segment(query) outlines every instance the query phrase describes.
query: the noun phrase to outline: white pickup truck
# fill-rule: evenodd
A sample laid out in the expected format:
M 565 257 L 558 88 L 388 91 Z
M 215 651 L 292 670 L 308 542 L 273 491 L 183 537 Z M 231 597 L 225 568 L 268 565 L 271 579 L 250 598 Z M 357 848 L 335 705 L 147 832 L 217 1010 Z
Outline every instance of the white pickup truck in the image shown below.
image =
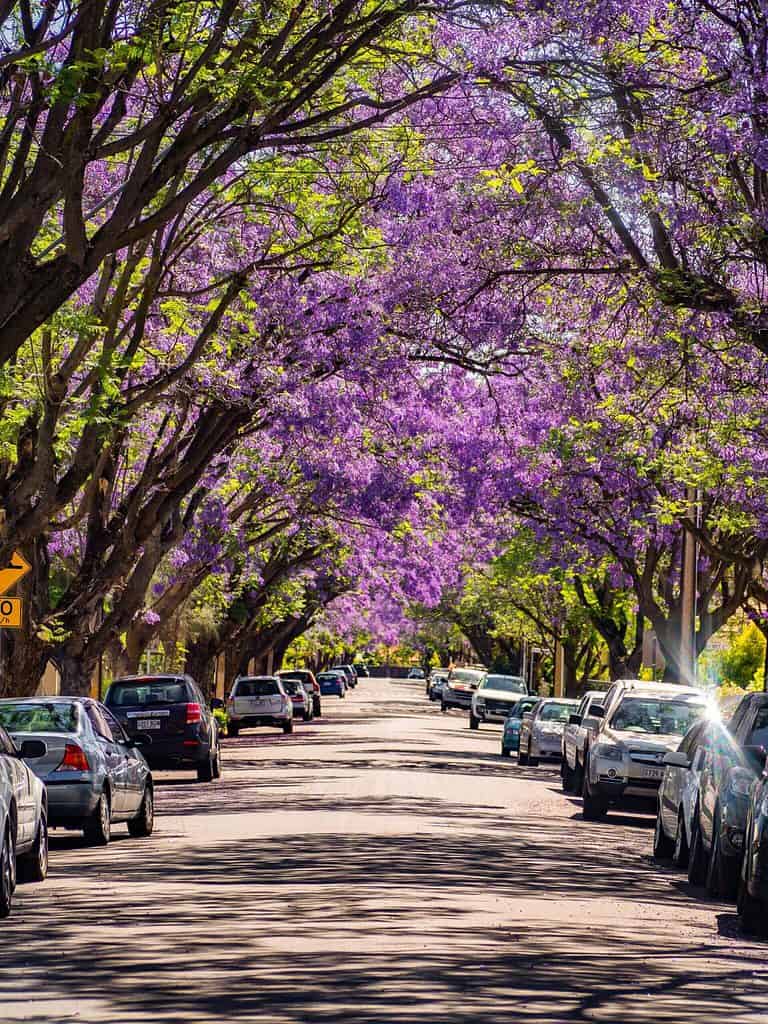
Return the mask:
M 562 740 L 562 750 L 561 771 L 562 787 L 565 792 L 581 793 L 584 768 L 589 745 L 600 724 L 600 720 L 590 716 L 591 708 L 597 705 L 601 706 L 606 697 L 605 691 L 589 691 L 583 695 L 577 710 L 570 717 L 564 729 Z

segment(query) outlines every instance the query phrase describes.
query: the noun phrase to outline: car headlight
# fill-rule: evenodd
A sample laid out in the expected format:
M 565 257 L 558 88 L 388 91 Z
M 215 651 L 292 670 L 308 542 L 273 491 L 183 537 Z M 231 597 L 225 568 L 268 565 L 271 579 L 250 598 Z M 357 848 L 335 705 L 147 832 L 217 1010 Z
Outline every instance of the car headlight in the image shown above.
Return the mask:
M 743 796 L 749 796 L 752 783 L 754 781 L 753 776 L 743 772 L 734 771 L 729 778 L 728 788 L 734 795 Z
M 592 750 L 594 756 L 608 760 L 621 761 L 624 755 L 623 748 L 619 746 L 605 743 L 598 743 Z

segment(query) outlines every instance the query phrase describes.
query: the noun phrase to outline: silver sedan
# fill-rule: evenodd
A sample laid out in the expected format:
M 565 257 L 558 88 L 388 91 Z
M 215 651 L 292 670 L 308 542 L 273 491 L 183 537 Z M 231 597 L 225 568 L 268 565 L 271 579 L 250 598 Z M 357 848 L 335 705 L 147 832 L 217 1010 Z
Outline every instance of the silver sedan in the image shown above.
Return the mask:
M 0 725 L 0 840 L 0 919 L 10 913 L 17 879 L 21 881 L 41 881 L 46 878 L 48 866 L 48 841 L 45 791 L 41 782 L 22 760 L 24 754 L 40 754 L 43 745 L 33 740 L 27 741 L 20 751 L 8 733 Z
M 131 835 L 139 837 L 152 834 L 154 819 L 153 779 L 147 763 L 137 747 L 137 741 L 128 738 L 120 724 L 102 703 L 87 698 L 57 697 L 0 700 L 0 722 L 11 734 L 17 744 L 34 739 L 40 742 L 42 749 L 26 756 L 29 766 L 46 785 L 50 825 L 83 830 L 86 840 L 93 845 L 106 845 L 110 839 L 112 823 L 126 821 Z

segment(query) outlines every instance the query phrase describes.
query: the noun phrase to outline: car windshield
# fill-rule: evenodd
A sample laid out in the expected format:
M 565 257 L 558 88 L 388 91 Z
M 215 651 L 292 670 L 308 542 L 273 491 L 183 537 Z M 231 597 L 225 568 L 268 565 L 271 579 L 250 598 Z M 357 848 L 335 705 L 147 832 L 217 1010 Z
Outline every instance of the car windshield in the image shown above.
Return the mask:
M 514 693 L 526 693 L 526 688 L 525 683 L 523 679 L 518 677 L 498 675 L 489 675 L 483 683 L 481 688 L 486 689 L 491 689 Z
M 235 688 L 235 696 L 240 697 L 258 697 L 278 695 L 280 692 L 279 685 L 275 680 L 267 679 L 244 679 L 237 682 Z
M 523 713 L 530 711 L 538 701 L 534 700 L 528 700 L 526 701 L 520 701 L 515 704 L 510 714 L 510 717 L 515 718 L 522 718 Z
M 478 685 L 483 678 L 483 674 L 477 671 L 471 670 L 464 670 L 458 669 L 451 672 L 449 679 L 451 683 L 457 682 L 465 684 Z
M 539 717 L 539 721 L 562 722 L 566 722 L 574 709 L 574 705 L 568 704 L 546 704 L 541 710 Z
M 5 705 L 0 706 L 0 722 L 10 733 L 35 733 L 39 732 L 58 733 L 69 733 L 77 731 L 77 717 L 76 706 L 72 704 L 51 702 L 38 704 L 24 703 Z
M 317 678 L 319 682 L 337 682 L 339 678 L 338 674 L 332 673 L 320 673 Z
M 113 707 L 127 707 L 163 705 L 185 703 L 188 698 L 186 686 L 183 680 L 168 678 L 154 679 L 143 678 L 113 683 L 108 692 L 105 703 Z
M 768 705 L 758 709 L 756 719 L 750 735 L 748 741 L 747 745 L 760 746 L 768 747 Z
M 617 730 L 649 734 L 674 735 L 683 735 L 695 721 L 699 719 L 706 710 L 705 703 L 670 699 L 634 697 L 627 697 L 622 700 L 611 719 L 611 727 Z

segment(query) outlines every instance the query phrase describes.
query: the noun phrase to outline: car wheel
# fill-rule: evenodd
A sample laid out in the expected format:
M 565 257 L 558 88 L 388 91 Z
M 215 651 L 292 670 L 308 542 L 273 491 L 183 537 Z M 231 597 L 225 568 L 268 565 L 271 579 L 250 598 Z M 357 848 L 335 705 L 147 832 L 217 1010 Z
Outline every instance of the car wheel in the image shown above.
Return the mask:
M 321 709 L 321 702 L 318 700 L 313 703 L 313 711 L 315 717 L 321 717 L 322 712 Z
M 477 718 L 470 712 L 469 721 L 469 725 L 470 729 L 475 730 L 479 729 L 479 719 Z
M 737 909 L 740 916 L 741 930 L 748 935 L 760 935 L 764 933 L 766 926 L 765 918 L 766 914 L 766 907 L 762 900 L 755 898 L 749 893 L 745 876 L 749 874 L 749 863 L 746 863 L 744 872 L 740 876 L 738 886 Z
M 446 712 L 447 710 L 447 706 L 445 702 L 441 700 L 441 712 Z
M 584 779 L 582 801 L 582 815 L 585 820 L 592 821 L 597 821 L 601 820 L 606 816 L 608 808 L 608 803 L 605 798 L 592 793 L 589 782 L 589 767 L 587 762 L 584 767 Z
M 291 734 L 293 731 L 293 721 L 294 720 L 290 719 L 283 723 L 282 730 L 284 734 Z
M 7 823 L 0 849 L 0 918 L 6 918 L 11 912 L 13 897 L 15 870 L 15 857 L 10 827 Z
M 312 715 L 309 711 L 305 711 L 304 713 L 303 711 L 303 721 L 307 722 L 311 721 L 313 716 Z
M 128 830 L 131 836 L 136 837 L 148 837 L 152 834 L 154 825 L 154 804 L 153 789 L 151 785 L 146 785 L 144 794 L 138 815 L 135 818 L 128 821 Z
M 518 749 L 518 764 L 521 766 L 527 766 L 529 762 L 529 756 L 527 752 L 523 754 L 522 745 Z
M 206 760 L 200 763 L 197 768 L 197 776 L 198 782 L 207 783 L 211 782 L 215 777 L 215 751 L 210 751 Z
M 47 812 L 43 807 L 34 844 L 30 851 L 18 858 L 17 867 L 18 879 L 22 882 L 40 882 L 44 881 L 48 873 L 49 848 L 48 839 Z
M 674 848 L 672 856 L 672 860 L 676 867 L 686 869 L 688 864 L 689 856 L 688 844 L 685 831 L 685 827 L 682 809 L 678 813 L 677 827 Z
M 84 827 L 84 836 L 88 845 L 107 846 L 111 837 L 111 807 L 108 793 L 104 790 L 100 797 L 98 803 Z
M 733 858 L 726 857 L 722 850 L 720 827 L 720 815 L 718 810 L 715 816 L 715 829 L 707 873 L 706 886 L 710 895 L 727 900 L 734 900 L 737 895 L 739 874 L 738 865 Z
M 238 737 L 240 730 L 240 725 L 235 723 L 230 722 L 227 726 L 227 732 L 228 736 L 233 737 Z
M 528 764 L 533 767 L 538 767 L 540 762 L 539 757 L 532 755 L 531 750 L 530 744 L 529 742 L 528 755 Z
M 693 885 L 700 886 L 705 884 L 708 872 L 708 865 L 700 828 L 697 810 L 694 816 L 688 868 L 688 880 Z
M 569 767 L 566 760 L 564 758 L 561 763 L 561 768 L 560 772 L 561 776 L 561 784 L 563 792 L 568 793 L 572 791 L 573 783 L 573 772 Z
M 221 746 L 220 741 L 217 736 L 217 741 L 213 765 L 213 775 L 214 779 L 220 778 L 222 774 Z
M 674 842 L 667 836 L 662 819 L 660 807 L 657 812 L 654 834 L 653 845 L 653 857 L 656 859 L 667 859 L 671 857 L 674 847 Z
M 501 751 L 501 756 L 507 758 L 511 758 L 511 751 L 509 747 L 502 746 Z

